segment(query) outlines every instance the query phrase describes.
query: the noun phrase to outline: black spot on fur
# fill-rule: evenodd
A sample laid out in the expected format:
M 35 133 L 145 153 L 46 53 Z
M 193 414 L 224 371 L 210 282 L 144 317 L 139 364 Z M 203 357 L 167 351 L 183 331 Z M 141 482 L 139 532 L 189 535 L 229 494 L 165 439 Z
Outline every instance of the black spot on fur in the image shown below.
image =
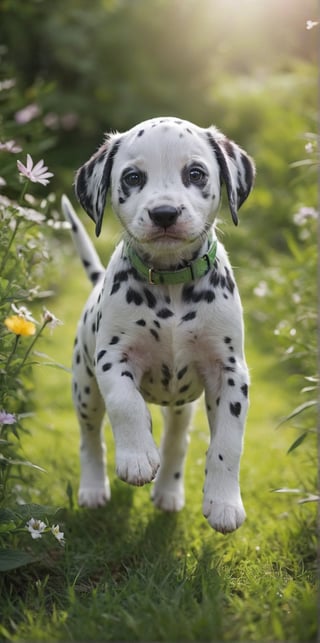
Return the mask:
M 234 380 L 231 378 L 229 378 L 228 381 L 228 385 L 230 386 L 234 386 L 235 384 Z
M 144 319 L 140 319 L 136 321 L 136 324 L 143 327 L 146 326 L 146 321 Z
M 248 385 L 246 383 L 241 386 L 241 390 L 245 398 L 246 397 L 248 396 Z
M 170 317 L 174 315 L 174 313 L 170 310 L 167 308 L 163 308 L 156 313 L 159 318 L 165 319 Z
M 156 298 L 152 292 L 146 288 L 145 287 L 144 292 L 146 298 L 147 304 L 149 308 L 154 308 L 157 302 Z
M 238 417 L 240 417 L 239 416 L 241 412 L 241 406 L 240 402 L 235 402 L 237 403 L 230 403 L 230 411 L 233 416 Z
M 186 303 L 197 303 L 202 300 L 208 302 L 206 303 L 210 303 L 215 299 L 215 295 L 213 291 L 207 289 L 199 291 L 195 290 L 195 286 L 192 284 L 190 285 L 184 286 L 182 293 L 182 300 Z
M 103 273 L 100 271 L 94 271 L 94 272 L 90 274 L 90 279 L 93 285 L 95 285 L 98 281 Z
M 134 288 L 129 288 L 126 294 L 126 299 L 128 304 L 133 303 L 138 306 L 142 304 L 143 303 L 143 299 L 139 292 L 133 289 Z
M 226 267 L 225 266 L 226 278 L 226 286 L 232 295 L 233 294 L 235 286 L 235 284 L 231 277 L 229 269 Z
M 110 342 L 109 343 L 110 345 L 114 345 L 118 343 L 119 341 L 119 337 L 117 336 L 113 336 Z
M 180 472 L 176 472 L 174 475 L 175 480 L 176 479 L 179 479 L 181 477 L 181 473 Z
M 232 341 L 230 337 L 226 336 L 224 339 L 224 341 L 226 344 L 230 344 L 231 340 Z
M 114 282 L 111 290 L 110 295 L 113 295 L 114 294 L 119 290 L 120 286 L 120 282 Z
M 220 453 L 218 456 L 220 461 L 223 461 L 223 457 Z
M 159 335 L 157 331 L 152 328 L 151 327 L 150 332 L 157 341 L 159 341 L 160 337 L 159 339 Z
M 102 365 L 102 371 L 105 372 L 111 369 L 112 365 L 110 362 L 108 362 Z
M 121 376 L 125 376 L 128 377 L 133 380 L 134 379 L 132 373 L 129 371 L 123 371 L 121 374 Z
M 185 322 L 193 320 L 196 316 L 196 311 L 190 311 L 190 312 L 184 315 L 181 319 L 182 322 Z
M 188 368 L 188 366 L 183 367 L 181 370 L 179 370 L 177 374 L 177 378 L 178 380 L 182 379 L 186 372 L 187 372 Z

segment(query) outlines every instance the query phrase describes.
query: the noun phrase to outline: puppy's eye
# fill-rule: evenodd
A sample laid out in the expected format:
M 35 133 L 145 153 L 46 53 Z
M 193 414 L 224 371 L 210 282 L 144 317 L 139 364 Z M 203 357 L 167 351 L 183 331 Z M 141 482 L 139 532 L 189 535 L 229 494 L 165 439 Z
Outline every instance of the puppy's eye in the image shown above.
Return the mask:
M 189 169 L 189 177 L 190 183 L 202 186 L 206 183 L 207 179 L 207 175 L 203 169 L 200 167 L 194 166 L 190 168 Z
M 122 180 L 127 186 L 132 187 L 138 187 L 142 185 L 144 181 L 143 177 L 143 173 L 136 170 L 129 170 L 123 173 Z

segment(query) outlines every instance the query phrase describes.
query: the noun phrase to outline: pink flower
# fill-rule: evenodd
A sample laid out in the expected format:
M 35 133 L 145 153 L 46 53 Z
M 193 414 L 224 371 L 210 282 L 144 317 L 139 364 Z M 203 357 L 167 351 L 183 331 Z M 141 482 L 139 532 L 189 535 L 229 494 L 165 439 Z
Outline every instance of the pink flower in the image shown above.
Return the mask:
M 20 160 L 17 161 L 17 166 L 19 170 L 20 175 L 24 176 L 30 180 L 35 183 L 40 183 L 45 186 L 49 183 L 49 179 L 53 176 L 53 173 L 47 172 L 48 168 L 44 165 L 44 161 L 40 160 L 35 166 L 32 158 L 29 153 L 27 155 L 27 162 L 26 166 L 22 164 Z
M 25 107 L 15 113 L 15 121 L 19 124 L 25 124 L 29 122 L 40 115 L 40 109 L 38 105 L 34 103 L 31 103 Z
M 2 143 L 1 141 L 0 144 L 0 151 L 7 151 L 11 153 L 18 153 L 22 151 L 22 148 L 13 140 L 9 140 Z

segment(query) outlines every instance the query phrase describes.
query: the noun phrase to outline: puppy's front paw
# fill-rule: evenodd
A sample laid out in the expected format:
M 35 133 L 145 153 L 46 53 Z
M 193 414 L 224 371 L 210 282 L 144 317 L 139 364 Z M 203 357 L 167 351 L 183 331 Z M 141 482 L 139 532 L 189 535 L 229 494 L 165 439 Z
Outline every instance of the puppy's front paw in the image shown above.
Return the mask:
M 242 525 L 246 517 L 245 511 L 240 497 L 236 503 L 233 504 L 225 502 L 219 502 L 208 496 L 204 498 L 203 507 L 203 513 L 209 523 L 215 530 L 224 534 L 234 531 Z
M 130 484 L 137 486 L 141 486 L 152 481 L 154 479 L 160 464 L 159 452 L 155 446 L 154 446 L 146 451 L 141 453 L 123 449 L 118 450 L 116 457 L 116 473 L 120 479 Z
M 156 488 L 152 489 L 151 498 L 155 506 L 160 509 L 164 511 L 171 512 L 179 512 L 183 508 L 185 503 L 184 492 L 183 488 L 179 489 L 173 490 L 162 488 Z
M 111 497 L 110 487 L 108 479 L 106 478 L 104 485 L 88 486 L 80 486 L 78 497 L 78 502 L 79 506 L 90 508 L 96 508 L 104 506 L 107 504 Z

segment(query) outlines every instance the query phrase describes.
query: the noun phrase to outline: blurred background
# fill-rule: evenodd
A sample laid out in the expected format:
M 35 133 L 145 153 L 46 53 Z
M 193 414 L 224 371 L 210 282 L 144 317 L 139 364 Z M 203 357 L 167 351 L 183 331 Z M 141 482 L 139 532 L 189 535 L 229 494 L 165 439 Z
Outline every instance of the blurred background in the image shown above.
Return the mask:
M 314 175 L 310 178 L 305 165 L 292 169 L 291 164 L 311 157 L 305 151 L 306 137 L 316 129 L 316 73 L 318 28 L 308 28 L 317 19 L 315 0 L 166 0 L 67 0 L 27 0 L 0 0 L 1 75 L 3 82 L 14 86 L 0 92 L 2 117 L 0 136 L 16 138 L 32 154 L 33 148 L 42 152 L 55 178 L 51 185 L 55 191 L 65 190 L 71 194 L 74 172 L 95 150 L 108 130 L 124 130 L 149 117 L 161 115 L 173 115 L 191 120 L 202 126 L 214 124 L 245 148 L 255 159 L 257 166 L 257 181 L 254 197 L 247 202 L 243 221 L 247 221 L 259 256 L 268 254 L 268 243 L 281 251 L 286 244 L 283 233 L 291 224 L 294 211 L 303 201 L 301 177 L 304 185 L 313 186 L 312 201 L 316 199 Z M 248 233 L 245 222 L 242 228 L 245 238 Z M 9 163 L 5 168 L 8 176 L 12 170 Z

